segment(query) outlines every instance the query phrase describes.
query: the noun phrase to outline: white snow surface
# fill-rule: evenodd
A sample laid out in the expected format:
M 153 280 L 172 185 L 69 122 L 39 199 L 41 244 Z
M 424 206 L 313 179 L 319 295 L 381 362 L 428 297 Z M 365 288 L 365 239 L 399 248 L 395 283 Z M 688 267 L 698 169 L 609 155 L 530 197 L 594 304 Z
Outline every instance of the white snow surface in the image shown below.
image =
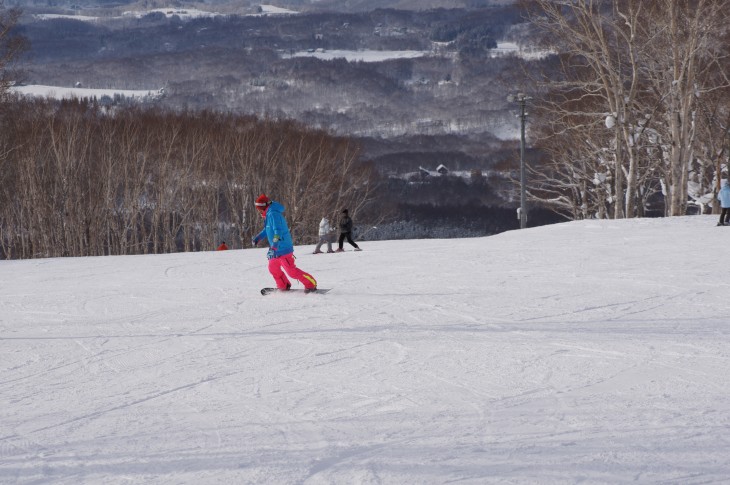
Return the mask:
M 572 222 L 471 239 L 362 242 L 363 252 L 311 255 L 313 246 L 297 246 L 298 265 L 333 291 L 325 295 L 295 293 L 260 296 L 259 288 L 273 285 L 266 268 L 266 248 L 164 255 L 0 261 L 0 483 L 350 484 L 513 483 L 730 483 L 730 282 L 728 275 L 730 228 L 715 227 L 715 215 L 671 218 Z
M 260 4 L 261 9 L 264 14 L 285 15 L 292 15 L 300 13 L 297 11 L 272 5 Z
M 41 20 L 64 19 L 92 22 L 117 19 L 126 17 L 141 18 L 152 13 L 162 13 L 168 18 L 176 16 L 183 20 L 218 17 L 227 15 L 213 11 L 206 11 L 193 8 L 187 8 L 170 7 L 166 8 L 155 8 L 151 9 L 127 11 L 123 12 L 121 17 L 104 17 L 77 15 L 51 14 L 35 14 L 34 18 Z M 299 12 L 292 10 L 271 5 L 260 5 L 261 13 L 251 14 L 243 14 L 243 16 L 284 15 L 289 15 L 298 14 Z
M 101 19 L 96 16 L 75 15 L 63 14 L 34 14 L 33 17 L 40 20 L 44 20 L 65 19 L 81 21 L 90 22 L 95 22 Z
M 387 51 L 365 50 L 358 51 L 344 50 L 315 50 L 314 52 L 306 51 L 299 51 L 294 54 L 295 57 L 304 56 L 315 57 L 326 60 L 338 58 L 344 58 L 349 61 L 380 62 L 392 59 L 409 59 L 421 57 L 438 55 L 437 50 L 427 51 L 408 50 L 400 51 Z M 530 46 L 523 46 L 513 42 L 499 41 L 496 48 L 490 50 L 490 57 L 514 56 L 529 61 L 543 59 L 550 55 L 556 54 L 556 51 L 548 49 L 540 49 Z M 448 45 L 452 42 L 434 42 L 433 44 L 442 48 Z
M 128 98 L 143 98 L 150 97 L 152 98 L 160 96 L 160 90 L 144 90 L 106 89 L 88 88 L 66 87 L 42 85 L 24 85 L 10 87 L 11 91 L 27 96 L 58 99 L 85 98 L 100 98 L 104 96 L 113 97 L 118 94 Z
M 152 13 L 162 13 L 168 18 L 175 16 L 177 16 L 181 19 L 187 20 L 199 18 L 216 17 L 221 15 L 221 13 L 205 11 L 193 8 L 171 8 L 160 8 L 143 10 L 127 11 L 123 12 L 122 16 L 140 18 Z
M 514 42 L 501 41 L 497 43 L 497 48 L 492 49 L 490 53 L 491 57 L 498 57 L 508 55 L 513 55 L 529 61 L 534 60 L 540 60 L 552 55 L 557 54 L 557 51 L 550 49 L 540 49 L 533 47 L 520 45 Z
M 343 58 L 349 62 L 361 61 L 362 62 L 381 62 L 394 59 L 411 59 L 430 55 L 431 53 L 427 51 L 405 50 L 317 50 L 313 51 L 299 51 L 294 53 L 292 57 L 315 57 L 324 60 L 331 60 Z

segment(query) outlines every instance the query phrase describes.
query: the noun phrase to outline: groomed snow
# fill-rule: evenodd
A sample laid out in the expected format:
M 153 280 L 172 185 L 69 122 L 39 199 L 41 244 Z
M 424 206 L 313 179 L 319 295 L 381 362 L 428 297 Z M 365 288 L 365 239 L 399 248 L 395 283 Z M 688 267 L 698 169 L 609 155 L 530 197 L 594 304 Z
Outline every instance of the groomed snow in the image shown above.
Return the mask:
M 474 239 L 361 242 L 364 252 L 312 255 L 312 246 L 296 247 L 297 263 L 333 291 L 326 295 L 287 294 L 261 297 L 257 290 L 270 284 L 264 248 L 169 255 L 0 261 L 0 483 L 350 484 L 513 483 L 728 483 L 730 479 L 730 282 L 728 275 L 730 228 L 715 227 L 715 215 L 661 219 L 571 222 Z

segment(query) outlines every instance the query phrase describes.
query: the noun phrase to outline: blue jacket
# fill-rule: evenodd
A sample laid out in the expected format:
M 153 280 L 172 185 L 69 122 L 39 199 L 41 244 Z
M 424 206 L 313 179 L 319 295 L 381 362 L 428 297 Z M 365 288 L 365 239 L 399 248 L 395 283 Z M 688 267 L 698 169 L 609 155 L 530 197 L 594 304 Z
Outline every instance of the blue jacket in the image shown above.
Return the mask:
M 283 214 L 285 210 L 284 206 L 279 203 L 274 201 L 269 206 L 266 212 L 264 229 L 253 239 L 256 244 L 266 236 L 270 247 L 274 252 L 275 257 L 283 256 L 293 253 L 293 243 L 290 232 Z M 274 242 L 274 236 L 278 236 L 278 241 Z
M 724 182 L 723 186 L 718 194 L 717 198 L 720 200 L 722 208 L 730 208 L 730 185 L 726 182 Z

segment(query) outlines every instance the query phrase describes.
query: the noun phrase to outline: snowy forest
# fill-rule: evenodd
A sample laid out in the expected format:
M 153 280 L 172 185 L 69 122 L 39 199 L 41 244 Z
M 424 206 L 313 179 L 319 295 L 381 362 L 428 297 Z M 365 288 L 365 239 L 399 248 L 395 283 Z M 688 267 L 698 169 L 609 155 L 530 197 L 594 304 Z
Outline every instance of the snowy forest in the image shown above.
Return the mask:
M 335 207 L 351 207 L 356 210 L 369 198 L 368 171 L 355 162 L 356 155 L 348 141 L 289 122 L 265 122 L 254 118 L 209 112 L 181 113 L 132 107 L 115 109 L 113 115 L 97 104 L 77 100 L 54 103 L 43 101 L 16 103 L 4 108 L 0 124 L 3 128 L 0 149 L 0 218 L 0 251 L 7 258 L 163 253 L 212 249 L 225 239 L 233 248 L 242 248 L 262 227 L 252 201 L 262 192 L 287 202 L 287 218 L 295 238 L 304 243 L 316 235 L 310 231 L 324 214 L 334 217 Z
M 723 178 L 727 178 L 728 134 L 730 127 L 730 34 L 728 20 L 730 1 L 632 0 L 592 2 L 537 1 L 523 2 L 533 27 L 558 53 L 559 65 L 538 79 L 534 132 L 541 158 L 531 169 L 530 193 L 534 201 L 542 202 L 573 219 L 639 217 L 647 215 L 675 216 L 716 211 L 718 207 L 716 196 Z

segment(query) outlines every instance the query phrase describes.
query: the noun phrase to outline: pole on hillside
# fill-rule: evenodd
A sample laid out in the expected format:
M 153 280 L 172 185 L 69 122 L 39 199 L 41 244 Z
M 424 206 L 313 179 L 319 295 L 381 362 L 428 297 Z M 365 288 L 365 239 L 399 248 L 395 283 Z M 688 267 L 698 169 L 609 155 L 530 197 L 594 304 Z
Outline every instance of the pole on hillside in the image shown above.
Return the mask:
M 519 210 L 520 228 L 522 229 L 526 228 L 528 210 L 526 196 L 526 180 L 525 157 L 525 126 L 528 113 L 526 111 L 526 102 L 532 98 L 522 93 L 515 95 L 509 95 L 507 99 L 510 103 L 515 102 L 519 104 L 520 108 L 519 114 L 517 115 L 520 119 L 521 128 L 520 141 L 520 206 Z

